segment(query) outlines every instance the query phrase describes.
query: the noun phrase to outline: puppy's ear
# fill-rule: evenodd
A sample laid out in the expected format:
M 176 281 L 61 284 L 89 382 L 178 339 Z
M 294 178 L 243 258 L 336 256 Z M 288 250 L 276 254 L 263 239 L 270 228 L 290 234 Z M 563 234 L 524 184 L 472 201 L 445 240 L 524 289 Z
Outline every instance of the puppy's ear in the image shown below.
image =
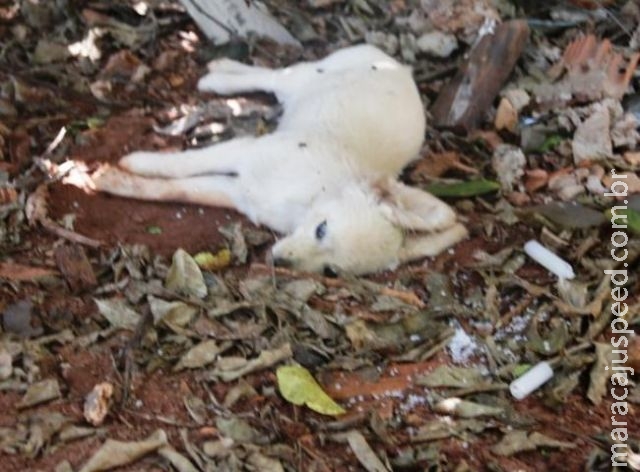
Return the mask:
M 469 234 L 464 226 L 458 222 L 455 212 L 447 204 L 428 193 L 405 185 L 393 179 L 389 179 L 379 183 L 375 187 L 381 200 L 380 204 L 383 212 L 390 221 L 405 231 L 406 235 L 403 245 L 398 255 L 399 262 L 406 262 L 424 257 L 437 255 L 465 238 Z
M 407 186 L 393 179 L 388 179 L 376 183 L 375 188 L 380 198 L 380 204 L 383 214 L 393 223 L 404 230 L 420 232 L 438 232 L 450 228 L 456 224 L 456 214 L 447 204 L 427 192 Z

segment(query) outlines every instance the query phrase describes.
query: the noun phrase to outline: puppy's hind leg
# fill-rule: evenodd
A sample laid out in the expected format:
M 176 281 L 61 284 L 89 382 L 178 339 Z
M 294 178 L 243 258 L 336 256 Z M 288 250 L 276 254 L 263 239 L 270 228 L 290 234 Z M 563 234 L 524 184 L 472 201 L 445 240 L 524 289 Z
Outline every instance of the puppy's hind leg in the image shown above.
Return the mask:
M 260 72 L 268 72 L 274 70 L 267 68 L 245 64 L 241 62 L 227 58 L 221 58 L 210 61 L 207 65 L 208 70 L 213 73 L 234 74 L 238 75 L 243 74 L 248 74 Z
M 264 68 L 256 68 L 232 61 L 228 60 L 221 62 L 222 66 L 218 68 L 214 64 L 211 72 L 201 78 L 198 83 L 198 90 L 212 92 L 223 95 L 230 95 L 258 91 L 272 92 L 278 95 L 281 91 L 281 85 L 277 79 L 278 75 L 278 71 Z
M 201 78 L 198 83 L 198 90 L 203 91 L 208 91 L 223 95 L 228 95 L 259 91 L 269 92 L 275 94 L 279 101 L 284 103 L 288 98 L 304 89 L 310 80 L 317 79 L 321 70 L 314 66 L 318 63 L 300 63 L 283 69 L 271 69 L 247 65 L 228 59 L 222 59 L 209 64 L 210 72 Z
M 173 179 L 151 178 L 132 174 L 113 167 L 105 167 L 100 169 L 91 177 L 96 190 L 124 197 L 153 201 L 173 201 L 231 208 L 235 208 L 234 197 L 238 192 L 239 187 L 234 177 L 214 176 Z

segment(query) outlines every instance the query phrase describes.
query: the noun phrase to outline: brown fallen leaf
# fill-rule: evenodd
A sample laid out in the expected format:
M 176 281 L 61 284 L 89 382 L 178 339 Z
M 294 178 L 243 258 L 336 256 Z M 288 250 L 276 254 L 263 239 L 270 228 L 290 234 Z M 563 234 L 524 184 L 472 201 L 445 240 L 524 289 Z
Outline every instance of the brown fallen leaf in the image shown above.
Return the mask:
M 525 188 L 528 192 L 532 193 L 544 187 L 548 183 L 549 179 L 549 173 L 543 169 L 532 169 L 525 171 L 525 177 L 524 182 Z
M 116 77 L 123 78 L 130 78 L 138 74 L 139 69 L 144 66 L 141 60 L 129 50 L 122 50 L 110 56 L 105 66 L 102 70 L 100 75 L 104 78 L 112 78 Z
M 3 279 L 13 281 L 33 281 L 42 278 L 57 275 L 57 272 L 47 268 L 30 266 L 9 262 L 2 262 L 0 265 L 0 279 Z
M 497 130 L 506 130 L 513 133 L 517 130 L 518 124 L 518 112 L 507 98 L 502 98 L 499 104 L 494 122 L 494 125 Z
M 410 178 L 412 182 L 430 182 L 435 177 L 439 177 L 451 170 L 458 170 L 464 173 L 476 175 L 478 170 L 461 162 L 459 153 L 455 152 L 444 152 L 442 153 L 430 153 L 416 163 L 410 174 Z
M 629 194 L 640 193 L 640 178 L 637 173 L 632 171 L 624 172 L 620 171 L 618 175 L 626 175 L 623 181 L 627 185 Z M 613 178 L 609 173 L 603 177 L 602 182 L 609 190 L 614 183 L 615 182 L 622 181 L 618 178 Z
M 73 292 L 75 292 L 89 289 L 97 285 L 97 280 L 92 267 L 83 248 L 78 245 L 64 245 L 56 248 L 54 255 L 57 266 L 62 273 Z
M 0 206 L 5 205 L 11 204 L 17 201 L 18 195 L 17 191 L 11 187 L 2 187 L 0 190 Z
M 606 7 L 614 3 L 616 0 L 569 0 L 569 3 L 581 8 L 592 9 L 597 9 Z
M 494 152 L 504 141 L 496 131 L 492 130 L 474 130 L 469 136 L 469 141 L 479 141 L 488 148 L 489 152 Z
M 625 153 L 624 152 L 623 158 L 630 164 L 634 166 L 640 166 L 640 151 L 630 151 Z
M 635 335 L 630 338 L 628 351 L 629 355 L 628 365 L 635 370 L 636 373 L 640 371 L 640 335 Z
M 570 43 L 565 50 L 561 61 L 552 67 L 550 74 L 561 74 L 563 70 L 567 70 L 567 76 L 564 80 L 570 87 L 572 94 L 580 99 L 589 100 L 595 100 L 607 97 L 619 99 L 624 95 L 640 59 L 640 53 L 633 53 L 627 58 L 613 51 L 611 42 L 608 38 L 600 41 L 591 34 L 577 39 Z

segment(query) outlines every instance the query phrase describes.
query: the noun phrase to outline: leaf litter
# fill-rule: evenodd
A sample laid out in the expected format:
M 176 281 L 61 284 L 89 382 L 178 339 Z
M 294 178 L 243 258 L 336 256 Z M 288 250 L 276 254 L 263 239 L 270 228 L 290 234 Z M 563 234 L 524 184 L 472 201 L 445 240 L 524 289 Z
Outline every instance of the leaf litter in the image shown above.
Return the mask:
M 638 331 L 638 233 L 638 122 L 628 99 L 637 94 L 637 33 L 640 14 L 632 1 L 611 5 L 603 17 L 580 5 L 572 18 L 558 5 L 532 6 L 470 0 L 381 2 L 366 0 L 272 4 L 269 17 L 306 47 L 293 49 L 254 37 L 218 49 L 209 47 L 177 2 L 110 4 L 96 1 L 82 10 L 62 9 L 50 2 L 24 2 L 0 11 L 10 38 L 2 53 L 0 108 L 0 312 L 3 316 L 0 337 L 0 447 L 8 461 L 4 469 L 104 470 L 120 465 L 131 470 L 169 464 L 179 470 L 335 470 L 359 466 L 369 470 L 439 467 L 445 470 L 481 470 L 489 460 L 500 470 L 546 470 L 562 462 L 567 470 L 608 470 L 610 442 L 611 291 L 602 270 L 624 268 L 610 258 L 610 221 L 628 226 L 628 313 L 619 323 Z M 230 216 L 173 206 L 162 215 L 134 202 L 124 202 L 127 225 L 141 224 L 143 232 L 116 233 L 124 223 L 104 223 L 117 208 L 101 197 L 69 192 L 60 182 L 69 156 L 83 160 L 113 159 L 134 148 L 202 145 L 235 135 L 267 133 L 280 112 L 269 97 L 201 98 L 192 89 L 205 61 L 220 54 L 275 67 L 359 40 L 375 43 L 412 65 L 425 101 L 431 104 L 493 23 L 525 17 L 533 31 L 503 87 L 488 97 L 477 130 L 465 137 L 431 126 L 422 158 L 403 177 L 455 205 L 472 231 L 470 239 L 445 255 L 368 278 L 329 278 L 272 268 L 259 262 L 273 235 Z M 525 257 L 524 242 L 535 238 L 574 267 L 576 278 L 567 284 Z M 553 364 L 553 378 L 520 402 L 508 396 L 507 385 L 542 361 Z M 278 373 L 296 362 L 308 381 L 282 391 Z M 324 418 L 301 405 L 306 403 L 346 412 L 335 419 Z M 620 191 L 615 175 L 627 174 L 628 197 L 605 198 L 603 193 Z M 629 341 L 628 361 L 638 369 L 637 336 Z M 629 409 L 640 402 L 637 386 L 629 381 Z M 628 421 L 629 443 L 638 446 L 638 424 Z M 81 404 L 91 397 L 91 420 L 84 419 Z M 171 222 L 187 227 L 180 235 Z M 638 460 L 629 448 L 630 467 Z

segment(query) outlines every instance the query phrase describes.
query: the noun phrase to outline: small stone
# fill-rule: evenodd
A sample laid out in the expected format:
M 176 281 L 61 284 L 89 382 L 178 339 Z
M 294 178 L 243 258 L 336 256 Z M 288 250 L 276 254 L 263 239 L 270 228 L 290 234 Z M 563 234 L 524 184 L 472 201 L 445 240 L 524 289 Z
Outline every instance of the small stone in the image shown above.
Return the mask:
M 596 109 L 593 114 L 578 126 L 574 134 L 572 145 L 574 163 L 578 165 L 585 161 L 600 160 L 613 157 L 613 147 L 610 134 L 610 130 L 611 122 L 609 110 L 604 106 Z
M 103 424 L 104 420 L 108 413 L 111 402 L 111 398 L 114 390 L 113 385 L 107 382 L 103 382 L 94 386 L 91 392 L 86 396 L 84 404 L 84 417 L 91 425 L 98 426 Z
M 492 157 L 492 166 L 504 190 L 509 192 L 513 190 L 513 186 L 517 183 L 524 174 L 524 167 L 526 164 L 526 159 L 524 154 L 521 149 L 513 145 L 503 144 L 496 149 Z
M 366 43 L 373 45 L 381 49 L 388 54 L 392 56 L 396 54 L 399 48 L 399 42 L 398 38 L 394 35 L 385 33 L 378 31 L 368 31 L 365 35 L 365 39 Z
M 443 33 L 439 31 L 432 31 L 421 36 L 417 41 L 417 47 L 420 52 L 436 57 L 443 58 L 449 57 L 458 47 L 458 43 L 456 37 L 452 35 Z
M 530 95 L 524 90 L 520 89 L 510 89 L 504 93 L 504 98 L 506 98 L 514 108 L 515 110 L 519 112 L 530 103 L 531 99 Z

